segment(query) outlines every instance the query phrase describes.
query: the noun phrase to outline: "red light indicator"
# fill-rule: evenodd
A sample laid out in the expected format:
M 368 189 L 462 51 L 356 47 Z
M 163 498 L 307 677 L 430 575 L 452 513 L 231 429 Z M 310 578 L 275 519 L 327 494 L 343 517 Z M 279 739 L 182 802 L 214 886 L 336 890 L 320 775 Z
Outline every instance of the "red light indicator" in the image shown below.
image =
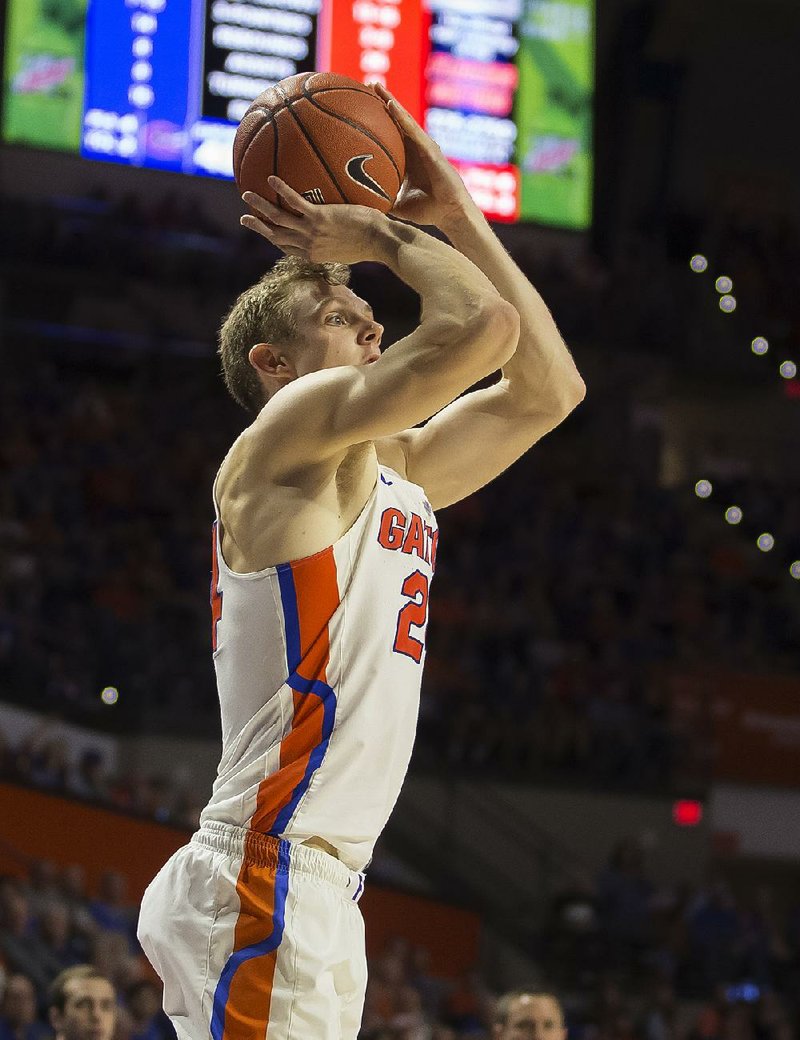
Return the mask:
M 703 814 L 703 807 L 701 802 L 694 800 L 679 800 L 673 803 L 672 811 L 673 821 L 677 826 L 686 827 L 691 827 L 696 826 L 701 822 Z

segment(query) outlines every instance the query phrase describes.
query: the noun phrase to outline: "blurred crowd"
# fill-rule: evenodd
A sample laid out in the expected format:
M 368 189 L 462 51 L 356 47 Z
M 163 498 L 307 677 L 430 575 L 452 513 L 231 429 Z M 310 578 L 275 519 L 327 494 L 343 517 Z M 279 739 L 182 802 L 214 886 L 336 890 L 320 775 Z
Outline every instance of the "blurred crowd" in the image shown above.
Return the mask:
M 569 780 L 636 789 L 705 784 L 709 762 L 697 762 L 671 712 L 669 677 L 674 670 L 723 666 L 753 671 L 794 671 L 800 632 L 797 589 L 774 554 L 767 561 L 738 529 L 724 527 L 701 508 L 688 481 L 668 488 L 658 479 L 664 446 L 663 399 L 673 363 L 690 357 L 697 277 L 641 239 L 612 264 L 586 255 L 569 262 L 555 251 L 539 255 L 521 238 L 517 256 L 552 307 L 591 389 L 586 402 L 559 429 L 493 485 L 443 514 L 441 550 L 432 606 L 417 760 L 523 778 Z M 256 236 L 222 234 L 196 201 L 167 197 L 146 211 L 138 199 L 109 200 L 99 191 L 80 199 L 0 201 L 4 232 L 0 253 L 7 306 L 0 405 L 0 685 L 6 699 L 106 727 L 218 737 L 218 715 L 209 648 L 208 596 L 211 482 L 223 455 L 246 420 L 227 399 L 212 355 L 214 328 L 235 294 L 262 271 L 272 256 Z M 800 249 L 796 228 L 754 224 L 744 207 L 703 233 L 742 288 L 740 309 L 779 344 L 797 331 L 796 298 L 786 290 L 785 263 L 796 264 Z M 733 471 L 720 477 L 731 500 L 754 503 L 747 516 L 768 517 L 783 552 L 800 556 L 800 489 Z M 367 264 L 356 287 L 368 298 L 381 298 L 390 339 L 414 325 L 416 309 L 404 288 Z M 15 761 L 18 775 L 45 786 L 63 771 L 57 747 Z M 158 792 L 116 792 L 109 796 L 125 805 L 159 802 Z M 75 333 L 75 343 L 44 345 L 42 325 Z M 99 348 L 87 343 L 87 326 L 109 339 Z M 179 349 L 192 339 L 202 341 L 202 357 Z M 113 708 L 99 698 L 108 685 L 119 692 Z M 703 347 L 728 331 L 718 326 Z M 640 346 L 641 356 L 616 350 Z
M 743 1000 L 755 1000 L 758 994 L 780 994 L 791 1000 L 786 1013 L 800 1013 L 800 903 L 796 891 L 760 883 L 754 871 L 734 889 L 723 877 L 712 877 L 702 884 L 679 882 L 656 884 L 650 876 L 641 842 L 631 838 L 618 842 L 605 866 L 593 877 L 566 880 L 551 900 L 537 942 L 537 958 L 548 965 L 549 976 L 561 986 L 586 992 L 613 983 L 624 991 L 670 993 L 670 999 L 694 1001 L 738 993 Z
M 105 873 L 95 893 L 88 889 L 85 869 L 76 863 L 62 869 L 47 861 L 34 861 L 26 877 L 0 877 L 0 1036 L 4 1040 L 42 1040 L 53 1035 L 46 1024 L 48 989 L 60 973 L 79 964 L 90 964 L 110 980 L 120 998 L 115 1040 L 169 1040 L 176 1035 L 161 1009 L 161 987 L 138 946 L 135 935 L 137 912 L 128 897 L 125 876 L 112 872 Z
M 722 880 L 699 888 L 659 889 L 649 881 L 637 842 L 625 841 L 589 886 L 567 888 L 553 901 L 531 954 L 534 974 L 549 981 L 531 988 L 536 993 L 555 985 L 564 1011 L 569 1040 L 796 1040 L 800 1000 L 800 903 L 780 910 L 765 888 L 738 900 Z M 84 869 L 76 864 L 61 869 L 45 861 L 34 861 L 25 876 L 0 878 L 0 1040 L 45 1040 L 49 989 L 60 972 L 79 964 L 90 964 L 112 984 L 119 1001 L 114 1040 L 166 1040 L 175 1035 L 160 1009 L 160 986 L 135 941 L 136 910 L 127 896 L 125 877 L 106 872 L 93 893 L 88 890 Z M 505 983 L 491 962 L 458 975 L 432 972 L 429 951 L 397 935 L 372 959 L 360 1040 L 516 1040 L 535 1034 L 500 1028 L 514 1002 L 499 1000 Z M 566 1040 L 561 1033 L 545 1031 L 541 1040 Z
M 176 774 L 165 772 L 151 773 L 112 768 L 102 746 L 89 745 L 81 750 L 74 750 L 69 740 L 47 719 L 16 745 L 0 730 L 0 779 L 29 786 L 50 793 L 68 796 L 190 830 L 196 829 L 206 792 L 201 791 L 189 780 L 179 781 Z

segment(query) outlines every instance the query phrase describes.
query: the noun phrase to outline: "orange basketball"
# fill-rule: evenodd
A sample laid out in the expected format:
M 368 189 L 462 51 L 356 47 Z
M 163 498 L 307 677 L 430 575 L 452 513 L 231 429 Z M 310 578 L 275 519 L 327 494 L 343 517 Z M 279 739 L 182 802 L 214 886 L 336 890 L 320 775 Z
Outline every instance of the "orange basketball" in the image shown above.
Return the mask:
M 237 129 L 233 151 L 235 179 L 241 193 L 248 189 L 275 203 L 277 195 L 268 187 L 267 178 L 275 174 L 313 203 L 350 203 L 369 206 L 386 213 L 392 208 L 404 176 L 405 156 L 402 135 L 382 99 L 368 86 L 338 74 L 313 72 L 294 75 L 267 89 L 253 101 Z

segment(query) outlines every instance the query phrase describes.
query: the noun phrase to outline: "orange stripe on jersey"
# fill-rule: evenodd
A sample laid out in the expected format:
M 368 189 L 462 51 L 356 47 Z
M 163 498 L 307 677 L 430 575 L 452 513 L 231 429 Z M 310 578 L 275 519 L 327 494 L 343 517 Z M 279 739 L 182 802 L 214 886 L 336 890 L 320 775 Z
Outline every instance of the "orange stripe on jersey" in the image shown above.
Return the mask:
M 332 547 L 322 553 L 292 566 L 292 574 L 295 588 L 300 638 L 301 658 L 300 665 L 290 666 L 306 679 L 317 679 L 325 682 L 330 649 L 328 625 L 340 602 L 336 567 Z
M 286 633 L 288 674 L 287 683 L 293 690 L 293 715 L 291 728 L 281 742 L 279 769 L 261 783 L 250 827 L 255 830 L 279 835 L 288 823 L 323 758 L 333 726 L 336 704 L 335 693 L 327 683 L 327 668 L 330 656 L 329 624 L 340 603 L 337 574 L 333 551 L 332 547 L 304 561 L 278 569 Z

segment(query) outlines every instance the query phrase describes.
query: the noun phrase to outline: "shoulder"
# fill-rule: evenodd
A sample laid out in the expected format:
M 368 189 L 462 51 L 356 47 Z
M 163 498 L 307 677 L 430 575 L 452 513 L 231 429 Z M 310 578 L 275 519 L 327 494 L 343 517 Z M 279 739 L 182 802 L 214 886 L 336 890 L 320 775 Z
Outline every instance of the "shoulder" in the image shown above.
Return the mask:
M 361 375 L 357 366 L 341 366 L 304 375 L 283 387 L 267 402 L 252 423 L 244 430 L 231 449 L 230 462 L 235 466 L 255 464 L 260 474 L 271 473 L 278 480 L 302 469 L 323 465 L 326 469 L 336 468 L 344 447 L 334 435 L 343 414 L 348 414 L 350 393 Z
M 326 410 L 333 410 L 342 382 L 342 370 L 330 370 L 301 377 L 279 391 L 235 440 L 220 466 L 217 476 L 217 489 L 230 488 L 248 478 L 248 474 L 255 474 L 260 487 L 265 480 L 281 481 L 302 471 L 315 471 L 321 468 L 327 472 L 334 472 L 339 461 L 335 452 L 327 451 L 324 435 Z M 307 435 L 313 429 L 320 432 L 314 440 L 317 450 L 308 450 Z

